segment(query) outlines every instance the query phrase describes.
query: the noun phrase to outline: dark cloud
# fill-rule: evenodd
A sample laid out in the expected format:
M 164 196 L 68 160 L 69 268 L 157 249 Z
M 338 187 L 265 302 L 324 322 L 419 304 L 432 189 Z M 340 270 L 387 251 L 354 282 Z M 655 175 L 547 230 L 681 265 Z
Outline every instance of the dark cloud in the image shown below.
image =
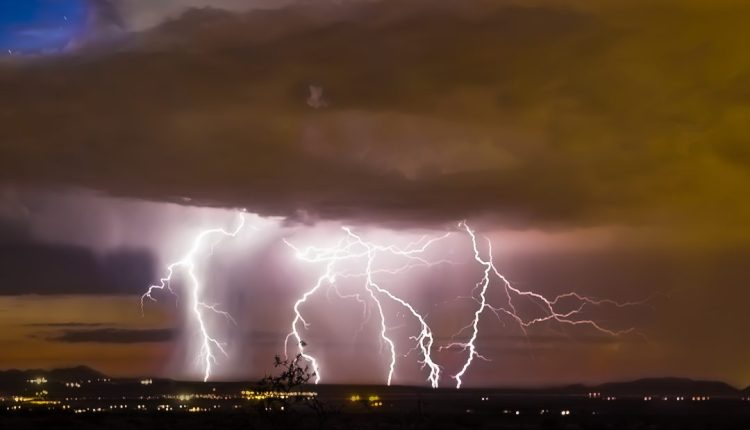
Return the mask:
M 127 29 L 120 12 L 113 2 L 109 0 L 88 0 L 87 34 L 85 39 L 77 41 L 78 44 L 84 44 L 92 42 L 105 40 L 121 33 Z
M 46 339 L 53 341 L 72 343 L 108 343 L 121 344 L 170 342 L 177 335 L 174 329 L 131 329 L 109 328 L 102 328 L 100 329 L 73 329 L 63 330 L 58 334 L 50 336 Z
M 513 6 L 499 2 L 387 2 L 297 7 L 240 14 L 198 10 L 137 36 L 115 51 L 0 67 L 0 161 L 0 180 L 8 183 L 85 186 L 116 194 L 164 200 L 192 197 L 194 203 L 238 207 L 265 214 L 414 222 L 439 221 L 485 215 L 525 225 L 555 226 L 605 223 L 652 224 L 689 228 L 691 235 L 743 225 L 750 208 L 734 197 L 750 186 L 742 151 L 748 120 L 743 96 L 750 84 L 744 46 L 748 30 L 738 18 L 747 14 L 746 6 L 730 2 L 709 6 L 672 2 L 637 2 L 609 7 Z M 306 105 L 310 85 L 322 87 L 328 106 L 315 110 Z
M 89 0 L 95 6 L 104 6 L 107 13 L 116 15 L 121 26 L 131 31 L 138 31 L 155 26 L 163 22 L 177 18 L 186 11 L 194 8 L 201 9 L 209 8 L 218 10 L 245 11 L 259 8 L 266 9 L 279 8 L 295 2 L 297 0 L 162 0 L 158 2 L 147 0 Z
M 99 255 L 88 249 L 80 247 L 20 241 L 0 242 L 0 295 L 25 295 L 30 294 L 49 295 L 72 294 L 135 294 L 152 281 L 155 270 L 153 257 L 150 253 L 142 251 L 121 250 Z
M 20 197 L 16 191 L 10 188 L 4 188 L 0 187 L 0 241 L 7 242 L 15 242 L 28 240 L 29 236 L 29 229 L 28 222 L 29 210 L 23 203 Z
M 30 327 L 62 327 L 66 328 L 73 327 L 98 327 L 112 325 L 108 323 L 92 323 L 70 322 L 64 322 L 62 323 L 32 323 L 24 325 Z

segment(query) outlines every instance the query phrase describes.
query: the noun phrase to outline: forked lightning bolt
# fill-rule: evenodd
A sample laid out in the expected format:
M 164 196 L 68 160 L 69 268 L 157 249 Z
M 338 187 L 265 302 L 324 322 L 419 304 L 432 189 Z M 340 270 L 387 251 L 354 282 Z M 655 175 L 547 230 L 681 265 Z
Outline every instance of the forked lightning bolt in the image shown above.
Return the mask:
M 402 248 L 394 245 L 380 245 L 366 241 L 349 227 L 343 227 L 344 236 L 334 247 L 324 248 L 312 247 L 300 248 L 289 242 L 285 241 L 296 253 L 297 258 L 307 262 L 325 264 L 325 270 L 312 287 L 306 291 L 293 305 L 294 317 L 284 348 L 293 339 L 300 353 L 311 363 L 316 375 L 316 383 L 321 380 L 320 365 L 317 359 L 306 351 L 300 330 L 310 327 L 302 313 L 302 306 L 323 287 L 333 287 L 341 297 L 354 297 L 361 301 L 363 297 L 369 297 L 377 312 L 379 319 L 379 335 L 388 349 L 388 371 L 386 381 L 389 386 L 393 382 L 397 359 L 396 343 L 388 334 L 388 317 L 385 305 L 386 300 L 405 309 L 419 325 L 420 331 L 409 338 L 416 343 L 412 350 L 420 351 L 420 365 L 429 370 L 427 379 L 432 387 L 437 388 L 440 383 L 442 367 L 434 361 L 435 337 L 425 317 L 414 306 L 385 287 L 376 279 L 379 274 L 397 275 L 417 267 L 429 267 L 439 264 L 459 264 L 448 260 L 428 260 L 424 255 L 428 248 L 439 244 L 451 234 L 430 238 L 425 237 Z M 524 333 L 533 325 L 547 321 L 576 326 L 585 325 L 607 335 L 619 336 L 630 332 L 634 329 L 614 330 L 603 327 L 592 319 L 578 319 L 586 306 L 610 305 L 620 307 L 639 305 L 644 302 L 621 303 L 606 299 L 602 300 L 587 297 L 574 292 L 562 294 L 550 299 L 539 293 L 521 290 L 515 287 L 499 272 L 492 259 L 492 243 L 487 239 L 487 253 L 483 256 L 476 233 L 463 221 L 459 226 L 459 231 L 470 239 L 472 250 L 471 260 L 482 267 L 482 275 L 472 290 L 471 298 L 477 305 L 470 321 L 454 338 L 469 330 L 469 339 L 463 342 L 452 342 L 439 347 L 438 351 L 456 349 L 466 352 L 467 356 L 457 373 L 452 375 L 456 388 L 461 388 L 464 376 L 475 358 L 486 359 L 478 351 L 477 344 L 480 334 L 480 323 L 485 313 L 490 312 L 499 318 L 504 314 L 517 324 Z M 543 315 L 526 318 L 517 311 L 516 301 L 522 298 L 535 302 Z M 343 295 L 335 284 L 341 278 L 363 278 L 362 282 L 352 294 Z M 505 302 L 502 306 L 493 306 L 488 301 L 488 293 L 494 281 L 499 283 L 504 292 Z M 376 268 L 374 264 L 378 256 L 390 254 L 404 260 L 402 264 L 392 268 Z M 564 312 L 557 309 L 561 301 L 566 299 L 576 301 L 577 305 L 571 311 Z M 347 269 L 343 265 L 361 267 L 360 271 Z
M 474 260 L 484 268 L 482 278 L 475 286 L 472 296 L 478 305 L 474 313 L 471 323 L 462 329 L 460 333 L 466 330 L 470 330 L 471 334 L 468 342 L 453 342 L 442 348 L 450 348 L 457 347 L 468 352 L 467 358 L 460 370 L 453 377 L 456 382 L 456 388 L 460 388 L 463 382 L 462 378 L 469 368 L 474 358 L 486 359 L 477 352 L 476 344 L 479 333 L 479 325 L 482 314 L 486 311 L 490 311 L 498 315 L 505 314 L 518 324 L 522 331 L 526 334 L 526 328 L 545 321 L 552 321 L 573 326 L 586 325 L 604 334 L 615 336 L 623 335 L 634 331 L 634 329 L 614 330 L 605 328 L 595 321 L 588 319 L 577 319 L 586 305 L 600 305 L 607 304 L 620 308 L 641 305 L 646 301 L 622 303 L 607 299 L 596 299 L 584 296 L 574 292 L 565 293 L 557 296 L 553 299 L 548 299 L 539 293 L 517 289 L 502 275 L 493 262 L 492 253 L 492 242 L 487 239 L 487 257 L 483 258 L 480 252 L 476 233 L 463 221 L 458 227 L 466 232 L 471 241 Z M 524 319 L 518 312 L 514 303 L 514 298 L 524 297 L 533 301 L 540 307 L 543 316 Z M 499 281 L 504 290 L 507 301 L 504 307 L 494 307 L 487 302 L 487 293 L 493 278 Z M 565 298 L 575 299 L 579 304 L 572 310 L 563 312 L 556 309 L 555 305 Z
M 233 322 L 234 321 L 230 314 L 219 309 L 216 304 L 206 303 L 202 298 L 205 287 L 196 272 L 197 260 L 202 251 L 206 250 L 208 239 L 216 237 L 220 238 L 236 237 L 246 225 L 245 213 L 240 213 L 238 225 L 232 230 L 217 228 L 202 231 L 194 239 L 191 246 L 187 252 L 181 259 L 170 264 L 166 268 L 166 276 L 160 279 L 159 283 L 149 287 L 148 291 L 141 296 L 141 303 L 142 313 L 146 299 L 157 301 L 153 294 L 157 290 L 167 290 L 173 294 L 177 294 L 172 287 L 172 282 L 176 272 L 181 271 L 186 275 L 189 294 L 190 313 L 198 328 L 200 339 L 200 349 L 198 360 L 202 362 L 203 368 L 203 381 L 207 381 L 212 375 L 213 365 L 217 363 L 217 354 L 227 355 L 224 343 L 212 334 L 205 317 L 206 312 L 219 315 Z M 210 253 L 215 242 L 211 246 Z
M 382 286 L 375 280 L 375 275 L 384 273 L 395 275 L 420 266 L 429 266 L 450 262 L 446 260 L 430 262 L 421 256 L 428 247 L 441 240 L 447 238 L 448 234 L 438 237 L 429 239 L 425 237 L 402 248 L 393 245 L 385 246 L 367 242 L 349 228 L 344 226 L 345 237 L 334 248 L 323 248 L 309 247 L 301 250 L 289 242 L 285 242 L 296 251 L 297 257 L 305 261 L 315 263 L 325 263 L 325 271 L 316 282 L 294 305 L 295 316 L 285 346 L 293 337 L 301 354 L 310 361 L 316 374 L 316 384 L 321 379 L 320 367 L 316 359 L 305 352 L 305 346 L 300 333 L 300 322 L 306 329 L 309 325 L 302 315 L 301 306 L 324 285 L 333 286 L 339 278 L 362 277 L 364 282 L 360 285 L 365 296 L 369 296 L 378 312 L 381 339 L 387 346 L 390 356 L 386 381 L 389 386 L 392 382 L 396 367 L 397 355 L 395 343 L 388 334 L 387 318 L 382 299 L 386 298 L 405 308 L 420 325 L 421 331 L 416 335 L 411 337 L 422 356 L 420 363 L 429 369 L 428 380 L 433 387 L 438 387 L 441 367 L 432 360 L 434 338 L 432 332 L 424 317 L 409 303 Z M 377 255 L 388 254 L 402 258 L 403 264 L 394 268 L 375 269 L 373 266 Z M 353 261 L 355 265 L 359 261 L 365 267 L 360 271 L 349 271 L 338 266 Z M 361 300 L 361 295 L 354 295 Z

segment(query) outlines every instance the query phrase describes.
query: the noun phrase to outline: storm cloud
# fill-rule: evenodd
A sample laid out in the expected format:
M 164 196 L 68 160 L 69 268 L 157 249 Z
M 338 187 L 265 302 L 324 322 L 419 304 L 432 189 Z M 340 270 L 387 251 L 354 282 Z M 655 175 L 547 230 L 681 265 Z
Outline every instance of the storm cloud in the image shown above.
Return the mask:
M 88 327 L 98 327 L 110 325 L 106 323 L 92 323 L 70 322 L 64 322 L 62 323 L 32 323 L 24 325 L 30 327 L 41 327 L 54 328 L 58 327 L 65 328 Z
M 169 342 L 175 338 L 175 330 L 171 329 L 131 329 L 109 328 L 100 328 L 98 329 L 69 329 L 63 330 L 58 334 L 53 335 L 47 338 L 53 341 L 73 343 L 115 343 L 119 344 L 142 343 Z
M 0 67 L 0 178 L 5 184 L 82 186 L 117 195 L 174 201 L 189 197 L 194 204 L 240 207 L 265 215 L 307 218 L 378 220 L 382 222 L 440 222 L 468 217 L 491 217 L 511 225 L 548 227 L 605 224 L 653 225 L 713 236 L 731 226 L 741 236 L 750 208 L 736 197 L 750 185 L 746 144 L 750 70 L 742 41 L 750 35 L 739 17 L 748 15 L 747 5 L 727 1 L 709 6 L 672 2 L 634 2 L 597 8 L 582 2 L 552 6 L 542 2 L 528 7 L 489 1 L 450 2 L 376 2 L 295 6 L 239 13 L 196 9 L 150 30 L 135 34 L 108 52 L 86 53 L 60 58 L 6 63 Z M 312 110 L 306 102 L 311 84 L 322 89 L 328 106 Z
M 91 294 L 105 295 L 120 294 L 134 294 L 152 281 L 155 271 L 155 263 L 152 255 L 148 252 L 133 250 L 125 250 L 113 251 L 104 255 L 98 255 L 91 250 L 81 247 L 30 242 L 0 242 L 0 296 L 9 295 L 46 295 Z

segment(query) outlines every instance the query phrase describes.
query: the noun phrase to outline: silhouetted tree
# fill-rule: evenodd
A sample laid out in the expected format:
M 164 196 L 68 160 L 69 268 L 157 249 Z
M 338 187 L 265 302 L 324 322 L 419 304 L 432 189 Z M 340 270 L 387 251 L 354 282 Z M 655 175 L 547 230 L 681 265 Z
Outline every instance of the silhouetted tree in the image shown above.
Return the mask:
M 279 355 L 274 356 L 274 369 L 279 369 L 280 373 L 267 375 L 259 383 L 260 390 L 266 394 L 260 405 L 262 413 L 270 418 L 274 426 L 278 426 L 283 420 L 288 427 L 291 415 L 301 412 L 303 407 L 314 413 L 318 423 L 318 428 L 322 428 L 335 409 L 320 401 L 316 395 L 305 394 L 302 390 L 316 375 L 311 369 L 309 364 L 302 354 L 298 354 L 293 358 L 283 358 Z
M 297 354 L 293 359 L 282 359 L 278 354 L 274 358 L 274 369 L 281 369 L 281 373 L 277 375 L 267 375 L 261 380 L 259 384 L 262 389 L 267 392 L 285 393 L 287 394 L 291 392 L 296 388 L 308 383 L 310 379 L 314 377 L 315 373 L 311 371 L 307 362 L 301 354 Z

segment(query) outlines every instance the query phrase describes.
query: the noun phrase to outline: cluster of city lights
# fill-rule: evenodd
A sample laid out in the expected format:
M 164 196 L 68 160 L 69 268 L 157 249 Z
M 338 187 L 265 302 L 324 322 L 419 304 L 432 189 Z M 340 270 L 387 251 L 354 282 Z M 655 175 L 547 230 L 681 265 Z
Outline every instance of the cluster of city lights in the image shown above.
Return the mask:
M 363 403 L 369 406 L 374 407 L 380 407 L 384 405 L 379 395 L 375 395 L 363 396 L 356 394 L 349 397 L 349 401 L 357 403 Z
M 102 396 L 86 397 L 49 398 L 49 393 L 45 390 L 32 395 L 17 395 L 6 397 L 0 397 L 0 405 L 5 410 L 11 412 L 20 412 L 40 410 L 59 411 L 68 411 L 78 414 L 88 414 L 128 412 L 207 413 L 231 410 L 252 410 L 257 404 L 267 400 L 312 399 L 319 397 L 318 392 L 308 391 L 258 391 L 249 389 L 234 393 L 188 393 L 170 394 L 100 397 Z M 641 399 L 646 402 L 656 401 L 695 402 L 705 402 L 711 400 L 711 396 L 703 395 L 683 396 L 685 395 L 667 396 L 646 395 L 641 397 L 625 396 L 625 400 Z M 363 395 L 353 394 L 346 398 L 352 404 L 363 405 L 370 408 L 379 408 L 385 405 L 381 396 L 376 394 Z M 620 397 L 599 392 L 589 392 L 579 398 L 606 401 L 620 400 Z M 543 409 L 537 410 L 541 415 L 556 414 L 566 417 L 573 413 L 570 409 Z M 515 416 L 536 412 L 518 409 L 503 409 L 501 414 Z M 267 410 L 284 411 L 284 406 L 267 404 Z M 489 402 L 490 396 L 483 395 L 476 399 L 481 403 Z M 750 402 L 750 396 L 735 397 L 736 401 Z M 465 409 L 466 414 L 476 413 L 475 409 Z M 598 414 L 598 411 L 588 411 L 584 413 Z
M 249 400 L 260 400 L 258 401 L 266 400 L 277 399 L 284 400 L 286 399 L 305 398 L 309 399 L 317 397 L 318 393 L 309 391 L 260 391 L 244 390 L 240 392 L 242 397 Z

